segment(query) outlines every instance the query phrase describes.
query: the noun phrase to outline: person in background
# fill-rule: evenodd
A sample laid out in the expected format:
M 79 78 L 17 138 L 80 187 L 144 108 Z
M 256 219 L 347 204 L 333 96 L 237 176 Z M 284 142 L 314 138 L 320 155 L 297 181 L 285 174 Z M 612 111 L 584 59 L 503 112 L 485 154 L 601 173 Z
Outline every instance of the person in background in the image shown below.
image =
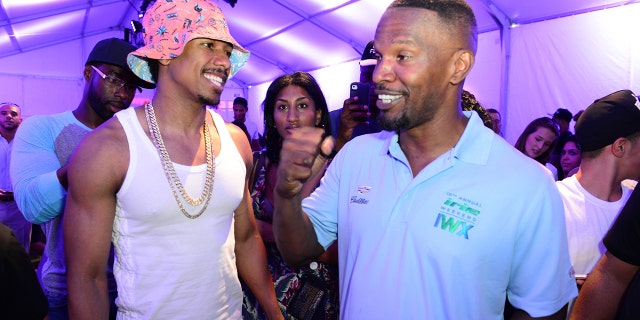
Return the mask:
M 247 137 L 248 141 L 251 141 L 251 136 L 249 133 L 245 124 L 246 118 L 246 114 L 248 110 L 248 103 L 246 99 L 242 97 L 235 97 L 233 103 L 234 121 L 231 122 L 240 128 L 244 132 Z
M 475 111 L 478 115 L 486 127 L 493 130 L 493 122 L 492 118 L 488 112 L 481 105 L 477 100 L 475 96 L 468 91 L 464 90 L 462 91 L 461 106 L 463 111 Z
M 502 319 L 506 298 L 516 307 L 514 316 L 529 319 L 535 317 L 562 319 L 566 316 L 566 305 L 577 293 L 568 255 L 561 200 L 553 181 L 542 167 L 523 155 L 485 126 L 475 112 L 461 111 L 461 101 L 464 82 L 474 63 L 477 43 L 477 28 L 472 8 L 462 0 L 397 0 L 390 4 L 381 17 L 375 33 L 374 42 L 378 63 L 373 74 L 380 113 L 377 118 L 383 132 L 359 136 L 347 143 L 335 156 L 316 189 L 303 200 L 302 186 L 322 172 L 323 164 L 332 152 L 333 140 L 321 128 L 305 127 L 294 131 L 283 140 L 275 187 L 273 228 L 277 246 L 287 264 L 302 265 L 315 259 L 338 239 L 340 280 L 340 318 L 345 319 Z
M 607 319 L 636 320 L 640 312 L 640 271 L 640 221 L 640 189 L 636 188 L 631 195 L 602 241 L 606 251 L 595 266 L 583 286 L 570 316 L 570 320 Z
M 337 243 L 322 256 L 300 267 L 290 266 L 285 263 L 275 243 L 272 224 L 274 197 L 274 190 L 280 158 L 282 140 L 294 131 L 304 127 L 315 127 L 322 128 L 327 136 L 331 134 L 331 127 L 327 102 L 318 84 L 310 74 L 303 72 L 295 73 L 281 76 L 272 82 L 267 91 L 264 106 L 267 142 L 265 153 L 267 158 L 256 161 L 256 177 L 252 190 L 254 212 L 267 252 L 268 263 L 279 302 L 287 317 L 291 316 L 297 319 L 337 319 L 339 312 L 337 254 Z M 264 314 L 252 293 L 243 285 L 245 295 L 243 312 L 245 319 L 264 319 Z M 303 186 L 303 196 L 309 195 L 318 184 L 322 175 L 320 174 L 312 179 L 307 180 Z M 308 310 L 300 307 L 313 299 L 312 293 L 320 293 L 318 304 Z
M 241 97 L 236 97 L 233 102 L 234 121 L 232 123 L 242 129 L 246 135 L 251 145 L 253 151 L 258 151 L 262 149 L 260 145 L 259 141 L 261 137 L 256 126 L 253 122 L 247 120 L 246 115 L 248 111 L 248 102 L 245 98 Z
M 573 116 L 571 112 L 569 110 L 562 108 L 558 108 L 554 114 L 553 114 L 551 119 L 558 124 L 560 132 L 560 134 L 568 135 L 567 132 L 570 134 L 571 133 L 569 130 L 569 125 L 571 121 Z
M 26 253 L 29 253 L 30 249 L 32 226 L 31 222 L 27 221 L 19 209 L 14 199 L 13 190 L 9 173 L 11 152 L 13 142 L 16 132 L 22 121 L 20 108 L 17 104 L 9 102 L 4 102 L 0 104 L 0 170 L 1 174 L 0 181 L 0 221 L 11 229 L 22 245 Z
M 68 182 L 67 172 L 69 159 L 73 151 L 85 135 L 112 117 L 116 112 L 129 107 L 136 93 L 141 91 L 140 87 L 153 88 L 154 86 L 141 80 L 128 69 L 126 59 L 128 54 L 136 49 L 132 44 L 116 38 L 110 38 L 99 41 L 90 52 L 83 70 L 83 77 L 85 84 L 82 98 L 75 110 L 52 115 L 33 116 L 25 120 L 16 134 L 12 154 L 10 170 L 17 204 L 27 220 L 36 224 L 41 224 L 46 237 L 45 250 L 38 269 L 40 280 L 50 308 L 49 315 L 52 320 L 61 319 L 68 319 L 67 304 L 67 267 L 65 259 L 62 231 L 63 213 L 67 196 Z M 115 305 L 116 289 L 112 274 L 108 273 L 108 287 L 111 317 L 115 318 Z M 105 261 L 104 266 L 111 270 L 112 261 Z M 95 172 L 86 172 L 88 177 L 93 178 Z
M 632 193 L 632 189 L 623 181 L 627 179 L 637 180 L 640 176 L 640 104 L 634 94 L 628 90 L 620 90 L 595 101 L 582 114 L 576 127 L 576 137 L 582 153 L 582 158 L 577 174 L 556 183 L 563 199 L 566 225 L 569 244 L 569 252 L 574 269 L 580 282 L 589 274 L 604 252 L 601 242 L 603 237 Z
M 548 117 L 541 117 L 530 122 L 516 141 L 515 148 L 522 152 L 522 153 L 535 160 L 547 168 L 554 178 L 556 180 L 558 180 L 558 170 L 548 162 L 552 151 L 557 143 L 557 141 L 559 134 L 558 124 Z
M 488 108 L 487 111 L 491 117 L 492 119 L 493 126 L 492 127 L 495 133 L 502 136 L 502 130 L 501 115 L 498 110 L 493 108 Z
M 240 319 L 242 311 L 242 292 L 238 276 L 242 276 L 272 319 L 283 319 L 266 264 L 264 246 L 253 216 L 247 182 L 252 160 L 250 147 L 243 132 L 206 107 L 219 104 L 224 85 L 247 61 L 249 53 L 230 35 L 224 15 L 214 2 L 202 0 L 155 1 L 143 18 L 145 45 L 128 55 L 129 68 L 141 78 L 157 85 L 152 101 L 140 107 L 124 110 L 85 137 L 74 154 L 69 169 L 69 191 L 65 211 L 64 228 L 65 250 L 69 267 L 69 311 L 74 319 L 106 318 L 106 264 L 109 253 L 109 243 L 113 241 L 116 253 L 114 273 L 118 288 L 118 319 Z M 161 45 L 175 39 L 180 40 L 172 46 Z
M 2 319 L 13 320 L 34 320 L 47 319 L 48 305 L 47 300 L 43 293 L 32 265 L 27 253 L 23 250 L 22 245 L 15 236 L 10 228 L 0 222 L 0 283 L 2 284 L 0 288 L 0 309 L 2 313 Z
M 571 176 L 577 172 L 582 158 L 580 149 L 578 145 L 576 136 L 572 135 L 565 140 L 564 146 L 562 146 L 561 159 L 560 163 L 562 170 L 562 175 L 563 179 Z
M 358 102 L 356 98 L 350 98 L 345 100 L 342 108 L 330 112 L 331 123 L 333 130 L 333 135 L 336 140 L 335 152 L 337 152 L 349 141 L 355 137 L 365 134 L 376 133 L 381 130 L 377 123 L 377 118 L 379 111 L 376 105 L 377 100 L 377 96 L 374 91 L 376 85 L 371 78 L 377 62 L 375 55 L 374 41 L 370 41 L 366 46 L 359 62 L 360 68 L 360 77 L 359 81 L 370 85 L 370 90 L 369 105 L 364 105 Z
M 579 110 L 574 116 L 573 114 L 574 126 L 574 133 L 575 131 L 575 125 L 577 125 L 577 123 L 580 117 L 584 111 L 585 110 Z
M 562 171 L 560 164 L 561 150 L 559 145 L 564 145 L 564 141 L 570 136 L 572 135 L 571 131 L 569 130 L 569 126 L 573 117 L 572 113 L 568 110 L 563 108 L 558 108 L 552 116 L 552 120 L 558 124 L 560 133 L 558 137 L 558 142 L 552 150 L 551 155 L 549 162 L 556 168 L 558 172 Z M 559 180 L 563 179 L 560 175 Z

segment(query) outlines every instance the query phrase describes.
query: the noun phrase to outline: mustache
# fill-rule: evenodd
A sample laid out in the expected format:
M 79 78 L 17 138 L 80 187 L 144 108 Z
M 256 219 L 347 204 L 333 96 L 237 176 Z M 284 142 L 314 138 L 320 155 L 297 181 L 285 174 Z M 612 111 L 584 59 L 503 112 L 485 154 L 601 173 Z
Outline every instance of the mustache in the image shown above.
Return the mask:
M 117 105 L 119 109 L 125 109 L 127 104 L 120 100 L 109 100 L 105 102 L 104 101 L 104 105 L 112 104 L 113 105 Z
M 408 94 L 408 92 L 406 90 L 396 89 L 391 88 L 386 86 L 382 84 L 375 84 L 374 87 L 374 92 L 376 91 L 380 91 L 393 92 L 397 94 L 399 94 L 407 96 Z
M 216 74 L 220 76 L 224 79 L 225 83 L 228 78 L 230 72 L 230 68 L 218 67 L 214 67 L 210 68 L 205 68 L 204 67 L 203 72 L 209 73 L 213 73 Z

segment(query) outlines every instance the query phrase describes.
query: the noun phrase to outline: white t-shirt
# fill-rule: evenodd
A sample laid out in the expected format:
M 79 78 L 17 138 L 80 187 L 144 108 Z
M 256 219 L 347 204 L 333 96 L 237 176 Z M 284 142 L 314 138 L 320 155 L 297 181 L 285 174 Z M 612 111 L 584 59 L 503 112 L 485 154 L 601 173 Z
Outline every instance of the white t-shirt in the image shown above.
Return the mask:
M 623 193 L 620 200 L 612 202 L 604 201 L 594 196 L 581 186 L 575 175 L 574 175 L 556 183 L 563 199 L 570 257 L 575 270 L 576 274 L 589 274 L 606 250 L 601 241 L 631 194 L 632 189 L 625 183 L 621 183 Z

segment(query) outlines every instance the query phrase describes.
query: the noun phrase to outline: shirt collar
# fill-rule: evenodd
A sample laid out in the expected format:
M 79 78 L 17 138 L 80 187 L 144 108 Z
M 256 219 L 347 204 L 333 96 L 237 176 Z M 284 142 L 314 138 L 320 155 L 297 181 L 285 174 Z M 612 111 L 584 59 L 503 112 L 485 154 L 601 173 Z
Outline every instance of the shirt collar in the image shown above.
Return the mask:
M 485 127 L 482 121 L 477 113 L 473 111 L 463 111 L 464 115 L 469 118 L 466 128 L 456 144 L 448 153 L 460 161 L 479 165 L 483 165 L 487 163 L 489 156 L 491 147 L 495 136 L 493 131 Z M 402 160 L 406 159 L 398 143 L 398 136 L 397 132 L 385 132 L 387 138 L 384 145 L 381 149 L 381 153 L 388 153 L 397 158 Z
M 495 135 L 493 131 L 485 126 L 479 116 L 475 111 L 462 111 L 469 119 L 468 123 L 463 133 L 458 142 L 453 148 L 453 156 L 458 160 L 472 164 L 483 165 L 487 163 Z

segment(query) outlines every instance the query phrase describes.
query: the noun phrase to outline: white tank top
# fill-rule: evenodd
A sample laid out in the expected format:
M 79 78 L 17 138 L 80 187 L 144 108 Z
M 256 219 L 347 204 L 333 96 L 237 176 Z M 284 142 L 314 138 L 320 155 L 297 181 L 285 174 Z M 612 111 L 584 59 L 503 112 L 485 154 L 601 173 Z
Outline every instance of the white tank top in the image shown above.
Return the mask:
M 233 214 L 242 199 L 246 170 L 245 164 L 234 143 L 222 118 L 210 110 L 221 142 L 221 149 L 215 160 L 215 176 L 212 198 L 206 211 L 196 219 L 190 219 L 184 216 L 178 206 L 169 185 L 153 142 L 145 134 L 133 108 L 129 108 L 116 114 L 126 134 L 130 152 L 130 162 L 123 184 L 117 195 L 116 213 L 112 237 L 116 252 L 114 271 L 118 288 L 118 319 L 241 319 L 242 293 L 237 274 L 234 251 Z M 203 189 L 207 165 L 187 166 L 174 163 L 175 169 L 189 195 L 198 198 Z M 183 201 L 183 205 L 190 214 L 198 213 L 200 206 L 192 206 Z

